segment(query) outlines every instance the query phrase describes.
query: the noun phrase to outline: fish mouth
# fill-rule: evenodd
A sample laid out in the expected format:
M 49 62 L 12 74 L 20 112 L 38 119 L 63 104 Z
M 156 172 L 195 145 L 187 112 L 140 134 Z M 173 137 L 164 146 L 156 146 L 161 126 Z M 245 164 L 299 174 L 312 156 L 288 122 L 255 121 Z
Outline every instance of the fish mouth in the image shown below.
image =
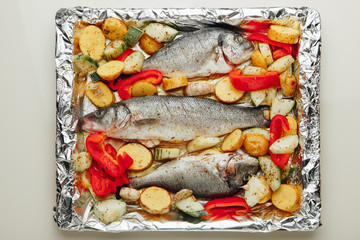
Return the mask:
M 80 119 L 79 120 L 78 125 L 79 129 L 81 129 L 87 131 L 93 131 L 94 127 L 94 125 L 90 119 L 87 118 L 89 117 L 84 117 Z

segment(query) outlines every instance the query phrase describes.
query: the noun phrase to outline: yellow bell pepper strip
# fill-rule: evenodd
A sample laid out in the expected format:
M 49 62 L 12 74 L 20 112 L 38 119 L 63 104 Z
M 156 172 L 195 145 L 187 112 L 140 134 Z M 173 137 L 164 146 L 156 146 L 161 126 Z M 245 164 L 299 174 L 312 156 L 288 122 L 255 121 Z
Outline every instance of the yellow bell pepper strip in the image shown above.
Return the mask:
M 288 121 L 286 117 L 282 115 L 278 114 L 272 118 L 272 119 L 270 123 L 270 146 L 277 140 L 285 135 L 284 134 L 284 133 L 290 131 L 290 129 Z M 269 150 L 270 156 L 271 158 L 274 163 L 280 167 L 284 167 L 288 162 L 292 154 L 274 154 L 270 151 Z
M 275 86 L 276 88 L 280 88 L 280 80 L 278 72 L 274 71 L 270 71 L 265 74 L 266 75 L 261 75 L 251 76 L 243 75 L 240 69 L 235 69 L 229 73 L 229 76 L 232 84 L 237 90 L 246 91 L 256 91 L 269 88 Z
M 201 217 L 205 220 L 209 220 L 213 221 L 227 219 L 232 219 L 236 221 L 240 221 L 243 217 L 247 217 L 248 215 L 251 211 L 251 207 L 249 207 L 244 199 L 240 197 L 234 196 L 232 197 L 224 198 L 211 200 L 204 205 L 205 210 L 209 213 L 208 214 Z

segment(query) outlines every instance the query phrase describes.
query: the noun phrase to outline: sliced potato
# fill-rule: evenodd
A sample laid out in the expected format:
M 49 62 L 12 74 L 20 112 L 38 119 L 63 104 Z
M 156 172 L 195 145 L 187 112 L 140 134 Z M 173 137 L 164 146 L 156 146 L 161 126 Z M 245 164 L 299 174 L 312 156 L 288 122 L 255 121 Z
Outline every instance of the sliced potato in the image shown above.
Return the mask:
M 127 31 L 127 28 L 125 22 L 119 19 L 115 18 L 107 18 L 104 22 L 102 26 L 102 29 L 105 36 L 109 39 L 114 40 L 119 39 L 123 39 Z
M 285 97 L 291 97 L 294 93 L 296 88 L 297 82 L 296 78 L 291 74 L 289 72 L 285 77 L 284 81 L 281 81 L 281 78 L 280 81 L 281 88 Z
M 301 200 L 301 193 L 299 189 L 296 185 L 281 184 L 280 188 L 277 191 L 273 192 L 271 199 L 274 206 L 284 211 L 291 212 L 298 211 L 300 210 Z
M 272 191 L 270 190 L 266 196 L 265 194 L 265 198 L 264 196 L 261 200 L 260 199 L 258 203 L 265 203 L 270 200 L 272 195 Z
M 175 203 L 182 200 L 192 196 L 193 192 L 192 190 L 187 189 L 183 189 L 179 191 L 173 196 L 173 202 Z
M 258 67 L 248 65 L 244 67 L 243 74 L 246 75 L 265 75 L 267 72 L 264 68 Z
M 260 176 L 252 176 L 249 180 L 247 184 L 248 188 L 245 192 L 244 198 L 249 207 L 254 207 L 261 200 L 265 198 L 269 193 L 270 192 L 271 194 L 271 189 L 267 183 L 264 177 Z
M 245 92 L 243 91 L 238 90 L 234 88 L 229 77 L 224 77 L 226 78 L 222 78 L 220 81 L 219 80 L 215 86 L 215 94 L 218 99 L 223 102 L 228 103 L 233 103 L 241 99 Z
M 273 63 L 274 59 L 273 60 L 272 52 L 270 48 L 269 44 L 265 43 L 259 43 L 259 50 L 261 54 L 264 58 L 267 66 L 268 66 Z
M 300 21 L 295 18 L 294 16 L 290 16 L 284 19 L 275 19 L 271 21 L 273 24 L 285 26 L 290 27 L 296 29 L 300 31 L 301 30 L 300 25 Z
M 166 78 L 168 79 L 163 79 L 163 87 L 165 91 L 176 89 L 182 87 L 184 87 L 188 85 L 188 80 L 187 76 L 176 76 L 178 77 Z
M 189 153 L 198 151 L 213 147 L 219 143 L 220 143 L 220 138 L 216 137 L 199 137 L 194 139 L 187 144 L 187 150 Z
M 222 154 L 222 153 L 214 148 L 210 148 L 212 149 L 207 149 L 198 154 L 197 156 L 207 155 L 218 154 Z
M 165 189 L 158 187 L 149 187 L 144 190 L 141 194 L 139 200 L 140 204 L 143 209 L 149 213 L 154 214 L 163 214 L 168 213 L 171 207 L 171 197 L 169 193 Z
M 276 71 L 280 74 L 287 70 L 295 60 L 294 59 L 291 55 L 287 55 L 278 59 L 274 62 L 268 67 L 268 71 Z
M 156 86 L 144 80 L 145 81 L 139 81 L 134 84 L 131 88 L 131 92 L 132 96 L 136 97 L 140 96 L 153 95 L 157 93 L 157 89 Z
M 92 81 L 87 84 L 86 87 L 85 93 L 89 100 L 96 106 L 101 108 L 104 107 L 108 106 L 114 103 L 115 103 L 115 97 L 113 93 L 109 88 L 107 85 L 100 81 L 96 82 Z
M 257 133 L 247 133 L 245 137 L 243 147 L 244 145 L 244 150 L 249 154 L 253 156 L 262 156 L 267 154 L 269 150 L 269 141 L 263 134 Z
M 260 67 L 266 70 L 267 69 L 267 65 L 264 57 L 258 49 L 256 50 L 255 50 L 251 56 L 251 60 L 254 66 L 259 67 Z
M 222 151 L 234 151 L 242 147 L 244 139 L 244 137 L 242 132 L 240 129 L 236 129 L 227 136 L 225 138 L 223 142 L 222 143 L 221 147 L 220 147 Z
M 292 135 L 296 135 L 297 133 L 297 122 L 295 118 L 290 116 L 285 117 L 287 118 L 289 124 L 290 130 L 289 132 L 285 132 L 284 136 Z
M 278 25 L 271 25 L 267 35 L 269 39 L 270 39 L 274 41 L 289 44 L 296 44 L 298 41 L 300 35 L 300 31 L 297 29 L 296 29 L 289 27 Z
M 134 161 L 132 165 L 129 169 L 130 170 L 138 171 L 146 169 L 151 166 L 151 165 L 153 161 L 153 157 L 151 151 L 142 145 L 138 143 L 130 143 L 123 146 L 118 150 L 117 155 L 122 155 L 125 151 L 133 160 Z
M 270 140 L 270 134 L 269 130 L 268 130 L 264 128 L 256 127 L 252 127 L 254 128 L 250 128 L 243 131 L 243 135 L 245 138 L 247 134 L 252 133 L 258 133 L 263 135 L 267 138 L 266 139 Z
M 110 81 L 114 80 L 120 76 L 123 71 L 125 66 L 124 62 L 120 61 L 112 60 L 114 61 L 110 61 L 104 64 L 97 69 L 97 73 L 101 78 L 105 80 Z
M 124 62 L 125 63 L 125 67 L 123 73 L 126 74 L 134 74 L 140 72 L 142 69 L 143 64 L 145 57 L 142 52 L 138 51 L 136 51 L 127 56 Z
M 157 51 L 163 46 L 163 44 L 158 42 L 150 37 L 150 36 L 146 34 L 142 34 L 144 35 L 140 38 L 139 43 L 140 48 L 145 52 L 150 55 L 154 54 Z
M 97 27 L 93 25 L 89 25 L 83 30 L 79 40 L 79 46 L 82 53 L 98 61 L 102 58 L 106 44 L 106 40 L 104 35 L 100 28 Z

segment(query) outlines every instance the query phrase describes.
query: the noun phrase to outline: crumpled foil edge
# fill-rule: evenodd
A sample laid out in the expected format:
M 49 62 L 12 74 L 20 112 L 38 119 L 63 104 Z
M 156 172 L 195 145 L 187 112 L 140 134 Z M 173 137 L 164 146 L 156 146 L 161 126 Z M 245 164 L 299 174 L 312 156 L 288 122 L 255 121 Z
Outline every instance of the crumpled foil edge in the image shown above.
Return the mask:
M 181 9 L 98 9 L 85 7 L 61 8 L 56 14 L 55 20 L 56 26 L 56 47 L 55 52 L 56 76 L 56 204 L 53 210 L 53 218 L 61 230 L 118 232 L 150 230 L 175 231 L 187 230 L 202 231 L 219 230 L 249 232 L 270 232 L 279 230 L 296 231 L 309 231 L 318 228 L 321 224 L 320 175 L 320 60 L 321 53 L 320 16 L 316 10 L 305 7 L 297 8 L 283 7 L 263 8 L 209 9 L 203 8 Z M 118 17 L 125 20 L 133 18 L 138 20 L 153 19 L 181 19 L 222 21 L 237 22 L 245 18 L 250 19 L 266 19 L 283 18 L 289 14 L 295 16 L 301 20 L 302 36 L 298 58 L 300 63 L 300 87 L 301 99 L 297 99 L 297 107 L 300 114 L 300 136 L 304 147 L 302 153 L 303 196 L 301 209 L 295 216 L 286 218 L 279 221 L 264 220 L 257 218 L 239 223 L 234 221 L 204 222 L 197 224 L 173 222 L 161 222 L 141 221 L 141 216 L 135 216 L 139 220 L 131 221 L 127 219 L 107 225 L 95 220 L 86 213 L 89 218 L 85 221 L 79 218 L 73 207 L 74 199 L 74 190 L 73 181 L 74 171 L 70 166 L 72 152 L 76 144 L 76 128 L 77 122 L 73 115 L 72 87 L 74 76 L 72 66 L 73 44 L 73 32 L 76 22 L 80 21 L 95 22 L 110 17 Z

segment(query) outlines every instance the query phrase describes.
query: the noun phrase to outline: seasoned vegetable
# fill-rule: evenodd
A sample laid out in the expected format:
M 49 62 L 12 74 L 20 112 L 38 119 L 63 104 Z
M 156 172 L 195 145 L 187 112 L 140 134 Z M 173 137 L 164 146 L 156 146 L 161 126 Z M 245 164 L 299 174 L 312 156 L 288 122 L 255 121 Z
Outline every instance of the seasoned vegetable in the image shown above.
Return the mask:
M 122 187 L 119 193 L 120 197 L 126 202 L 135 202 L 139 199 L 140 195 L 140 192 L 137 190 L 133 188 L 126 187 Z
M 152 38 L 148 35 L 146 34 L 142 34 L 144 35 L 140 38 L 139 43 L 140 48 L 145 52 L 150 55 L 154 54 L 157 51 L 163 46 L 163 44 L 158 42 Z
M 199 151 L 208 148 L 210 148 L 220 143 L 220 138 L 214 137 L 198 137 L 191 141 L 187 144 L 187 150 L 189 153 Z
M 74 162 L 75 168 L 75 172 L 83 172 L 88 169 L 91 165 L 92 163 L 92 159 L 89 153 L 87 152 L 82 152 L 78 153 L 74 153 L 72 156 L 72 158 Z
M 273 191 L 277 191 L 275 190 L 279 189 L 281 182 L 281 171 L 280 167 L 275 164 L 271 159 L 271 158 L 267 156 L 263 156 L 258 158 L 261 169 L 265 174 L 267 176 L 265 177 L 268 184 L 272 190 Z
M 173 202 L 175 202 L 175 203 L 181 200 L 191 197 L 193 193 L 192 190 L 187 189 L 183 189 L 179 191 L 173 196 Z
M 86 88 L 85 93 L 88 98 L 95 106 L 100 107 L 105 107 L 115 103 L 115 97 L 113 93 L 108 87 L 107 85 L 100 81 L 96 82 L 89 82 L 86 86 Z
M 126 203 L 120 200 L 112 199 L 109 199 L 97 202 L 94 206 L 94 213 L 99 219 L 101 221 L 105 224 L 108 224 L 115 221 L 119 220 L 121 216 L 123 216 L 126 212 Z
M 262 156 L 267 154 L 269 149 L 269 141 L 263 134 L 257 133 L 249 133 L 247 134 L 246 134 L 243 146 L 244 146 L 244 150 L 249 154 L 253 156 Z
M 274 206 L 284 211 L 291 212 L 298 211 L 300 210 L 301 200 L 301 193 L 299 189 L 296 185 L 281 184 L 280 188 L 275 192 L 273 192 L 271 200 L 274 205 Z
M 143 34 L 143 31 L 138 28 L 134 26 L 130 26 L 128 29 L 128 30 L 123 39 L 129 46 L 134 47 L 137 42 L 139 41 Z
M 272 54 L 269 44 L 265 43 L 261 43 L 261 42 L 257 45 L 259 46 L 259 50 L 261 54 L 264 58 L 267 66 L 268 66 L 273 63 L 274 60 Z
M 244 137 L 242 132 L 240 129 L 236 129 L 225 138 L 220 148 L 221 148 L 222 151 L 234 151 L 242 147 L 244 139 Z
M 267 66 L 266 61 L 264 57 L 259 50 L 255 50 L 251 56 L 251 60 L 254 66 L 259 67 L 260 67 L 266 70 L 267 68 Z
M 201 217 L 201 216 L 206 214 L 206 212 L 204 208 L 201 203 L 198 202 L 194 196 L 191 196 L 187 198 L 176 202 L 175 205 L 178 209 L 193 217 Z
M 171 159 L 179 157 L 180 153 L 180 149 L 176 148 L 156 148 L 154 151 L 154 160 L 162 160 Z
M 104 22 L 102 26 L 102 29 L 104 34 L 107 38 L 112 40 L 123 39 L 125 35 L 127 32 L 127 28 L 125 22 L 117 18 L 107 18 Z
M 144 96 L 149 95 L 153 95 L 157 93 L 157 89 L 155 85 L 149 82 L 145 81 L 138 81 L 140 82 L 136 82 L 131 88 L 131 95 L 134 97 Z
M 274 62 L 268 67 L 268 71 L 276 71 L 280 74 L 287 70 L 295 60 L 294 59 L 291 55 L 287 55 L 278 59 Z
M 128 45 L 122 40 L 114 40 L 107 45 L 104 51 L 105 58 L 109 61 L 110 60 L 112 60 L 120 56 L 128 47 Z
M 265 99 L 268 94 L 268 89 L 262 89 L 264 90 L 253 91 L 250 93 L 250 97 L 252 101 L 256 107 L 260 105 Z
M 261 105 L 266 105 L 271 106 L 274 98 L 275 98 L 277 93 L 277 89 L 275 87 L 271 87 L 267 89 L 267 93 L 266 97 L 261 103 Z
M 144 32 L 148 35 L 153 39 L 160 43 L 164 42 L 168 42 L 172 41 L 175 36 L 177 35 L 178 31 L 175 29 L 167 25 L 159 23 L 151 23 L 144 28 Z
M 88 75 L 91 79 L 93 81 L 100 81 L 101 79 L 101 77 L 97 74 L 96 70 L 89 72 Z
M 106 43 L 106 40 L 104 35 L 100 28 L 97 27 L 93 25 L 88 25 L 83 31 L 80 37 L 79 42 L 80 49 L 83 54 L 88 56 L 96 60 L 97 61 L 101 59 L 103 55 Z
M 268 130 L 263 128 L 258 127 L 254 127 L 254 128 L 247 129 L 243 131 L 243 135 L 245 138 L 247 134 L 252 133 L 258 133 L 263 135 L 267 138 L 266 139 L 270 140 L 270 134 Z
M 270 113 L 270 117 L 272 118 L 276 115 L 278 114 L 286 116 L 291 110 L 294 106 L 295 105 L 295 101 L 294 100 L 286 99 L 282 99 L 274 98 L 274 99 L 271 106 Z
M 294 44 L 298 42 L 298 39 L 300 35 L 300 31 L 296 29 L 288 27 L 277 25 L 271 25 L 269 30 L 268 33 L 268 38 L 274 41 L 275 41 L 288 44 Z
M 246 202 L 248 206 L 253 207 L 261 200 L 265 197 L 270 193 L 271 193 L 271 189 L 267 183 L 264 177 L 258 176 L 252 176 L 249 180 L 247 184 L 247 190 L 245 190 L 245 193 L 244 197 Z
M 93 59 L 88 56 L 84 55 L 75 55 L 72 60 L 73 64 L 74 71 L 82 73 L 87 73 L 96 70 L 98 67 L 99 66 L 96 60 Z
M 208 155 L 216 154 L 220 154 L 222 153 L 214 148 L 210 148 L 212 149 L 207 149 L 198 154 L 197 156 Z
M 124 62 L 125 66 L 123 73 L 126 74 L 134 74 L 140 72 L 142 69 L 142 67 L 145 57 L 140 51 L 135 51 L 128 56 L 126 57 Z
M 214 89 L 213 85 L 207 82 L 190 82 L 185 89 L 185 94 L 188 96 L 199 96 L 209 94 L 214 92 Z
M 287 118 L 289 124 L 290 130 L 287 132 L 285 132 L 284 136 L 291 135 L 296 135 L 297 133 L 297 122 L 295 118 L 290 116 L 285 117 Z
M 237 101 L 241 99 L 244 94 L 244 91 L 241 91 L 234 88 L 229 77 L 225 77 L 227 78 L 222 78 L 215 86 L 215 94 L 218 99 L 223 102 L 228 103 L 232 103 Z
M 111 81 L 114 80 L 120 76 L 123 71 L 125 67 L 125 66 L 124 62 L 113 60 L 115 61 L 110 61 L 101 66 L 97 69 L 97 74 L 103 79 L 107 81 Z
M 141 207 L 146 211 L 152 214 L 163 214 L 168 213 L 171 207 L 171 197 L 169 193 L 164 189 L 159 187 L 149 187 L 144 190 L 141 194 L 139 200 Z
M 281 81 L 281 78 L 280 81 L 281 88 L 285 97 L 290 97 L 294 94 L 296 87 L 297 83 L 296 79 L 292 74 L 288 73 L 285 77 L 284 81 Z
M 120 148 L 116 154 L 121 155 L 125 152 L 132 158 L 134 162 L 132 166 L 128 169 L 138 171 L 143 170 L 147 168 L 151 165 L 153 160 L 152 153 L 147 148 L 140 144 L 136 143 L 129 143 Z
M 287 136 L 277 139 L 270 147 L 270 151 L 275 154 L 284 154 L 293 153 L 295 149 L 298 145 L 298 135 L 287 135 Z
M 247 65 L 243 70 L 243 74 L 246 75 L 250 75 L 248 76 L 255 75 L 265 75 L 267 71 L 264 68 L 252 66 L 251 65 Z
M 175 77 L 164 79 L 163 80 L 163 87 L 165 91 L 172 90 L 177 88 L 184 87 L 188 85 L 188 78 L 185 76 L 177 76 L 179 77 Z

